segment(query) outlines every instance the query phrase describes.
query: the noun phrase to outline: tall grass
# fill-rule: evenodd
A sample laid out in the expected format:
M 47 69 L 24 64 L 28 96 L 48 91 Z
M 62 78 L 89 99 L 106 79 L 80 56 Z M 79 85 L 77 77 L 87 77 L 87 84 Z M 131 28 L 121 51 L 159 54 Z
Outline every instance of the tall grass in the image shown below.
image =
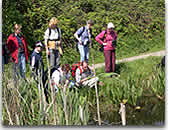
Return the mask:
M 12 74 L 9 67 L 9 70 L 6 71 L 10 74 L 5 73 L 3 76 L 2 83 L 2 119 L 3 125 L 31 126 L 54 125 L 86 125 L 88 121 L 88 106 L 87 102 L 86 97 L 82 97 L 76 89 L 72 91 L 67 88 L 65 92 L 62 87 L 60 87 L 58 93 L 54 94 L 54 100 L 52 100 L 50 91 L 50 87 L 48 88 L 49 94 L 49 104 L 46 102 L 44 93 L 44 89 L 41 84 L 37 85 L 37 83 L 29 77 L 28 82 L 20 80 L 19 80 L 16 88 L 14 85 L 14 83 L 11 77 Z M 56 119 L 56 122 L 53 121 Z

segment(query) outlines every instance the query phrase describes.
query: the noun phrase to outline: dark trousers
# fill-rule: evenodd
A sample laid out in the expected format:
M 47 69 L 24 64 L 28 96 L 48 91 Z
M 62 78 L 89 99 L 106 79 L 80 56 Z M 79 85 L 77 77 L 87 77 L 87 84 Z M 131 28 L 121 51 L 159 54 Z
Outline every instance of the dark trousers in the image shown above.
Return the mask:
M 50 51 L 50 64 L 51 68 L 55 67 L 59 68 L 57 67 L 60 67 L 60 54 L 58 50 L 55 50 L 49 49 Z
M 115 50 L 107 51 L 105 49 L 104 53 L 105 59 L 105 72 L 114 72 L 115 70 Z

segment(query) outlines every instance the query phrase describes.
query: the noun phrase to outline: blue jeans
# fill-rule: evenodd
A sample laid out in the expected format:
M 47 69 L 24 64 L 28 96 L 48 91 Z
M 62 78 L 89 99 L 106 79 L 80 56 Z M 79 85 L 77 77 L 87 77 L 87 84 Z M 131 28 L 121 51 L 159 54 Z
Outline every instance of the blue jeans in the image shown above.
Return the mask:
M 26 58 L 25 60 L 25 54 L 20 54 L 18 57 L 18 64 L 14 63 L 13 66 L 14 82 L 15 80 L 16 82 L 19 77 L 19 68 L 20 70 L 20 75 L 22 79 L 25 79 L 26 65 L 26 60 L 25 62 Z
M 88 63 L 89 57 L 89 46 L 88 45 L 86 46 L 78 44 L 78 48 L 80 53 L 80 60 L 82 63 L 85 59 Z

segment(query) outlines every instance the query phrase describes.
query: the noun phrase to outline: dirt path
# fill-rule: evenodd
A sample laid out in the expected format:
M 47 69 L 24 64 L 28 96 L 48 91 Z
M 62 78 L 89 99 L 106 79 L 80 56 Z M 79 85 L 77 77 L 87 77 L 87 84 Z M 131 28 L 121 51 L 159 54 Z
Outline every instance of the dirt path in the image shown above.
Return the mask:
M 126 58 L 118 60 L 116 60 L 116 65 L 117 63 L 128 62 L 136 60 L 141 59 L 142 59 L 146 58 L 150 56 L 164 56 L 165 54 L 165 50 L 161 50 L 163 51 L 154 52 L 150 53 L 137 56 Z M 100 68 L 106 65 L 104 64 L 106 63 L 98 63 L 100 64 L 95 64 L 95 68 Z

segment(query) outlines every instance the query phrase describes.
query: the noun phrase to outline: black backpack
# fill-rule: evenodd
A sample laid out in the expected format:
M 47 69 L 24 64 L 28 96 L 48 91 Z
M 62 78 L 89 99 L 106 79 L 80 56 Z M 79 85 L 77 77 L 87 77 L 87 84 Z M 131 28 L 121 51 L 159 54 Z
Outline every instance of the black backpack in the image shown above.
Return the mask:
M 59 35 L 58 34 L 58 39 L 56 40 L 60 40 L 61 36 L 60 37 L 60 32 L 58 27 L 56 27 L 57 31 Z M 51 34 L 51 28 L 47 28 L 49 29 L 49 37 Z

